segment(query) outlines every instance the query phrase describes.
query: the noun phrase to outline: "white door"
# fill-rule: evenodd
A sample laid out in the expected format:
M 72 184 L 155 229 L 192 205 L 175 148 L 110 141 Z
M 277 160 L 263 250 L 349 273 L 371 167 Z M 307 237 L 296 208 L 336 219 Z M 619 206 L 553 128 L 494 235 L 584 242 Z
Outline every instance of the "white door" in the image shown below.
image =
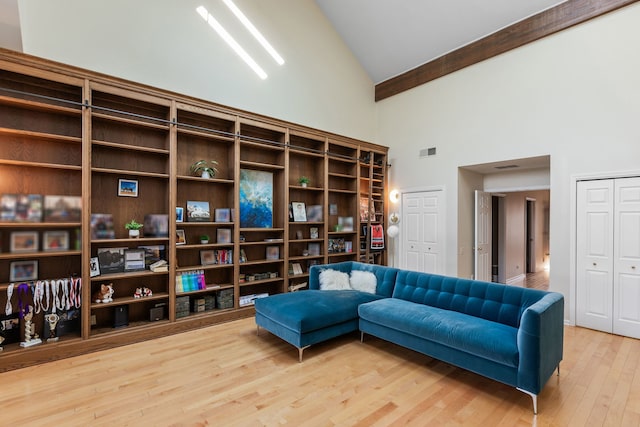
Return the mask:
M 475 280 L 491 281 L 491 243 L 492 205 L 491 194 L 486 192 L 475 190 L 475 219 L 474 242 L 474 276 Z
M 576 300 L 577 304 L 576 313 L 576 321 L 577 325 L 612 333 L 613 283 L 613 228 L 614 180 L 596 180 L 577 182 L 576 255 L 576 277 L 577 281 Z
M 402 193 L 402 214 L 401 229 L 402 255 L 400 261 L 401 268 L 410 270 L 440 274 L 444 274 L 445 261 L 444 256 L 444 237 L 445 233 L 444 212 L 444 199 L 443 190 L 409 193 Z
M 614 234 L 615 238 L 614 247 L 613 308 L 613 333 L 636 338 L 640 338 L 640 178 L 615 179 L 615 207 Z

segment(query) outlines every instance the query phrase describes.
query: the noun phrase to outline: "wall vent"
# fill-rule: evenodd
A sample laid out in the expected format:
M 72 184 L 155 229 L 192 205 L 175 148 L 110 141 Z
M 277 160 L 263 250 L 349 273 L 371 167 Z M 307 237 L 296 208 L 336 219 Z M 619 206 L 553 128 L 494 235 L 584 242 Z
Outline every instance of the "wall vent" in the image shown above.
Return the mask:
M 436 147 L 433 147 L 429 148 L 421 149 L 419 153 L 420 158 L 424 158 L 424 157 L 436 155 Z
M 520 166 L 513 164 L 511 164 L 509 165 L 495 166 L 495 169 L 503 170 L 504 169 L 510 169 L 517 168 Z

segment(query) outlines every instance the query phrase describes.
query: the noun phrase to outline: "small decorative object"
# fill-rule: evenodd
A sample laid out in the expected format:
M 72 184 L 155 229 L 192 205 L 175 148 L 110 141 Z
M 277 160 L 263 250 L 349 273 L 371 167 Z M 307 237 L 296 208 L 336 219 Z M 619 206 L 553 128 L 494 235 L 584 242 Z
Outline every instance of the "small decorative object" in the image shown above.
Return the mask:
M 97 303 L 108 303 L 113 301 L 113 297 L 114 291 L 112 282 L 107 285 L 101 283 L 100 288 L 94 295 L 93 300 Z
M 33 314 L 33 306 L 29 305 L 23 317 L 24 321 L 24 340 L 20 344 L 21 347 L 29 347 L 33 345 L 40 344 L 42 341 L 38 336 L 35 330 L 34 326 L 32 322 Z
M 200 243 L 203 244 L 208 244 L 209 242 L 209 236 L 206 234 L 204 234 L 200 236 Z
M 118 179 L 118 196 L 125 197 L 138 197 L 138 180 L 122 179 Z
M 143 287 L 142 290 L 142 296 L 145 297 L 150 297 L 154 294 L 153 293 L 151 289 L 147 287 Z
M 204 179 L 214 178 L 218 171 L 218 169 L 214 166 L 218 165 L 218 162 L 214 160 L 208 160 L 202 159 L 197 161 L 190 166 L 191 173 L 196 176 L 200 176 Z
M 139 223 L 134 219 L 131 220 L 131 221 L 125 224 L 125 229 L 129 230 L 129 237 L 132 238 L 138 238 L 140 235 L 140 230 L 143 226 L 143 224 Z
M 135 291 L 133 296 L 134 296 L 135 299 L 138 299 L 142 297 L 142 288 L 138 287 Z
M 52 313 L 44 316 L 46 321 L 49 326 L 49 337 L 46 342 L 54 342 L 58 340 L 57 333 L 57 324 L 60 319 L 60 318 L 56 313 Z
M 299 184 L 304 188 L 306 188 L 310 182 L 310 180 L 309 178 L 305 176 L 301 176 L 298 180 Z

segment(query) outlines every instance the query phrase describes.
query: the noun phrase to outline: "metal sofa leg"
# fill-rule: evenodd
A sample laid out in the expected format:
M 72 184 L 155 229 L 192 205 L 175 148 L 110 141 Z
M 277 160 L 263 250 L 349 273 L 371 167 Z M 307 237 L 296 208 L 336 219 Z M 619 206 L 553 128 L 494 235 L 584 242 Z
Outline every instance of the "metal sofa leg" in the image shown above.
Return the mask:
M 533 409 L 534 415 L 537 415 L 537 395 L 528 391 L 518 388 L 516 389 L 532 397 L 533 403 Z
M 361 342 L 364 342 L 364 336 L 365 334 L 362 330 L 361 332 Z
M 299 363 L 303 362 L 302 361 L 303 356 L 303 352 L 306 348 L 310 347 L 309 344 L 308 346 L 302 347 L 298 347 L 299 357 Z
M 260 326 L 258 325 L 256 325 L 256 335 L 259 336 L 260 330 Z

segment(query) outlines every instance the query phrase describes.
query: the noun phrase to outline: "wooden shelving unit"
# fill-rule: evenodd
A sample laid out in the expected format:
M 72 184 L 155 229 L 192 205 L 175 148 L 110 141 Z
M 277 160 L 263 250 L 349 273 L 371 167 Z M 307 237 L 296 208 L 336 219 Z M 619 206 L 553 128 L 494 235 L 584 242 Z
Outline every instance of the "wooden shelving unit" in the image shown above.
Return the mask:
M 82 296 L 70 310 L 74 314 L 58 341 L 22 349 L 17 342 L 5 344 L 0 356 L 0 371 L 148 339 L 252 315 L 253 307 L 245 305 L 248 296 L 286 292 L 307 282 L 310 265 L 360 259 L 385 264 L 385 250 L 373 251 L 359 245 L 368 240 L 363 225 L 384 224 L 386 148 L 298 126 L 59 64 L 0 50 L 0 197 L 6 194 L 74 197 L 81 200 L 81 211 L 74 220 L 19 222 L 9 216 L 0 218 L 0 306 L 5 307 L 10 283 L 9 272 L 14 262 L 37 261 L 37 280 L 51 281 L 67 277 L 82 280 Z M 104 250 L 146 248 L 162 253 L 169 265 L 168 272 L 134 271 L 91 275 L 91 261 Z M 46 232 L 62 232 L 68 234 L 68 247 L 63 250 L 44 250 L 42 244 L 29 252 L 11 251 L 12 235 L 23 232 L 37 233 L 41 243 Z M 270 192 L 269 219 L 242 217 L 252 196 L 243 185 L 249 179 L 259 179 Z M 123 225 L 132 219 L 142 222 L 150 214 L 168 216 L 167 235 L 130 238 Z M 178 300 L 217 297 L 232 292 L 232 306 L 176 316 Z M 114 238 L 92 238 L 91 218 L 95 214 L 110 214 L 114 225 Z M 196 269 L 204 274 L 204 289 L 177 290 L 177 276 Z M 190 221 L 186 213 L 188 201 L 208 201 L 211 215 L 207 221 Z M 217 161 L 217 173 L 211 180 L 191 175 L 190 166 L 200 159 Z M 102 285 L 110 282 L 115 290 L 113 302 L 96 302 L 92 296 Z M 137 197 L 119 197 L 117 190 L 121 179 L 137 181 Z M 377 215 L 362 222 L 360 217 L 360 198 L 365 198 Z M 303 203 L 309 217 L 304 221 L 290 217 L 292 203 Z M 203 262 L 203 255 L 219 254 L 225 250 L 226 262 Z M 37 332 L 43 333 L 45 309 L 33 317 Z M 151 289 L 152 296 L 137 298 L 133 295 L 140 286 Z M 127 325 L 118 325 L 116 311 L 127 312 Z M 153 320 L 149 311 L 162 306 L 163 318 Z M 177 220 L 176 208 L 184 208 L 183 222 Z M 186 243 L 178 242 L 177 231 L 184 232 Z M 11 301 L 17 312 L 18 297 L 14 291 Z M 200 235 L 209 235 L 209 243 L 200 244 Z M 34 304 L 22 295 L 21 305 Z M 304 175 L 310 182 L 304 186 L 299 180 Z M 363 153 L 369 153 L 370 163 L 363 161 Z

